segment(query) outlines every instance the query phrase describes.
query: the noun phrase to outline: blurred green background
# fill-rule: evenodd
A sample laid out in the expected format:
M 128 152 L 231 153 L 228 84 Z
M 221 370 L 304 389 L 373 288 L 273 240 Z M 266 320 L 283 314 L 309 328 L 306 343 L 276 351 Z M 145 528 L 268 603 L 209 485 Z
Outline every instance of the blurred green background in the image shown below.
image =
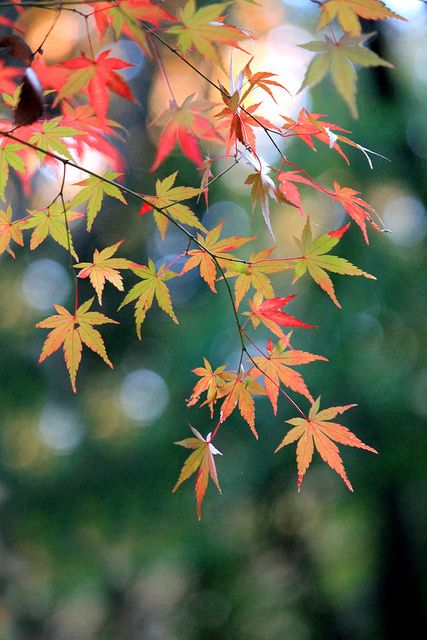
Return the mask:
M 106 327 L 103 333 L 115 370 L 110 372 L 96 356 L 86 350 L 78 376 L 78 395 L 72 394 L 61 353 L 39 366 L 37 360 L 45 333 L 32 327 L 51 312 L 53 302 L 72 304 L 72 285 L 65 253 L 48 241 L 34 254 L 22 250 L 14 262 L 4 255 L 1 262 L 0 349 L 1 444 L 0 449 L 1 552 L 0 557 L 0 638 L 7 640 L 388 640 L 426 628 L 427 568 L 427 365 L 425 356 L 427 297 L 426 260 L 427 138 L 427 8 L 417 1 L 387 3 L 410 19 L 409 24 L 382 24 L 372 46 L 381 55 L 397 64 L 398 70 L 361 70 L 359 76 L 359 121 L 353 121 L 328 81 L 279 108 L 295 116 L 301 104 L 354 132 L 352 138 L 392 160 L 375 159 L 372 172 L 361 154 L 350 152 L 351 166 L 325 147 L 314 154 L 298 140 L 286 147 L 286 154 L 328 186 L 334 181 L 356 188 L 381 214 L 392 234 L 371 233 L 368 248 L 355 224 L 339 246 L 339 254 L 378 277 L 378 281 L 334 277 L 342 312 L 323 293 L 305 280 L 293 288 L 287 273 L 276 276 L 278 294 L 300 293 L 289 312 L 320 327 L 313 332 L 295 331 L 294 346 L 327 356 L 331 363 L 313 363 L 303 371 L 310 389 L 328 406 L 358 402 L 342 422 L 381 453 L 378 457 L 342 446 L 344 463 L 356 492 L 349 493 L 340 479 L 316 456 L 298 495 L 294 447 L 272 455 L 294 411 L 282 400 L 277 418 L 264 398 L 256 402 L 258 443 L 238 415 L 232 416 L 215 443 L 224 455 L 217 462 L 223 496 L 209 486 L 200 523 L 196 520 L 193 481 L 171 494 L 186 452 L 172 443 L 189 435 L 189 421 L 205 434 L 211 429 L 207 408 L 187 410 L 185 403 L 197 378 L 191 372 L 205 355 L 214 365 L 236 365 L 239 345 L 230 307 L 222 284 L 215 298 L 193 273 L 172 286 L 179 327 L 155 309 L 144 323 L 142 343 L 136 339 L 131 308 L 120 313 L 120 326 Z M 261 34 L 253 52 L 263 59 L 256 68 L 282 68 L 281 80 L 296 92 L 310 55 L 295 46 L 312 39 L 318 14 L 315 3 L 269 1 L 258 14 L 251 4 L 238 8 L 239 23 L 257 22 Z M 186 241 L 172 231 L 163 244 L 151 222 L 136 216 L 138 202 L 127 209 L 110 202 L 89 236 L 76 225 L 76 246 L 82 260 L 94 250 L 126 238 L 121 255 L 143 262 L 148 254 L 159 262 L 185 249 Z M 148 172 L 158 132 L 144 130 L 144 121 L 168 104 L 148 61 L 131 81 L 142 106 L 139 111 L 116 100 L 111 115 L 129 126 L 130 136 L 121 148 L 128 164 L 126 183 L 139 191 L 151 193 L 154 179 Z M 214 188 L 207 213 L 200 201 L 199 212 L 209 226 L 224 218 L 226 231 L 243 235 L 260 234 L 260 245 L 270 243 L 257 212 L 250 217 L 247 187 L 241 190 L 242 175 L 231 172 Z M 305 206 L 322 231 L 340 226 L 343 212 L 308 192 Z M 279 246 L 291 254 L 290 236 L 301 227 L 295 211 L 283 208 L 272 211 Z M 181 184 L 197 184 L 197 171 L 178 154 L 160 169 L 160 178 L 179 167 Z M 107 285 L 104 313 L 113 317 L 123 296 Z M 10 187 L 10 198 L 21 199 L 18 181 Z M 40 191 L 50 176 L 38 175 L 34 182 Z M 89 284 L 83 283 L 82 298 L 91 295 Z M 262 148 L 269 163 L 278 161 Z

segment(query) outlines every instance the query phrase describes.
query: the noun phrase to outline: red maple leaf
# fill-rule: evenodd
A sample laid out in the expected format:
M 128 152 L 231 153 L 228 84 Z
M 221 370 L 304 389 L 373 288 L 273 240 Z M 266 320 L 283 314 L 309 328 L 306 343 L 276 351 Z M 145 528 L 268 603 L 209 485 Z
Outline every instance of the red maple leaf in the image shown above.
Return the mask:
M 284 298 L 275 297 L 264 300 L 262 294 L 258 292 L 254 295 L 253 300 L 247 300 L 252 312 L 243 312 L 250 318 L 255 329 L 261 322 L 276 335 L 280 338 L 284 338 L 285 335 L 279 326 L 310 328 L 314 328 L 313 327 L 282 311 L 280 309 L 296 297 L 296 295 L 291 295 Z
M 341 203 L 347 213 L 358 225 L 361 229 L 367 245 L 369 241 L 366 228 L 366 222 L 369 222 L 376 230 L 380 231 L 379 226 L 375 223 L 373 221 L 370 214 L 375 214 L 373 207 L 360 198 L 358 196 L 359 192 L 347 187 L 342 187 L 336 182 L 334 182 L 335 193 L 333 195 L 334 200 Z
M 341 135 L 341 133 L 350 133 L 349 131 L 335 124 L 320 120 L 325 114 L 311 113 L 304 108 L 298 113 L 298 120 L 283 116 L 285 121 L 284 128 L 288 135 L 294 135 L 298 137 L 309 146 L 312 150 L 316 150 L 313 138 L 327 145 L 339 153 L 349 165 L 349 160 L 337 142 L 338 140 L 358 146 L 347 138 Z
M 62 63 L 62 66 L 72 70 L 64 85 L 57 95 L 54 106 L 64 98 L 68 98 L 79 92 L 87 90 L 90 102 L 98 117 L 102 120 L 106 118 L 109 102 L 109 90 L 131 102 L 136 101 L 128 85 L 116 71 L 131 67 L 132 64 L 117 58 L 109 57 L 110 50 L 105 50 L 94 60 L 84 55 Z
M 169 107 L 155 119 L 154 124 L 162 129 L 158 142 L 156 157 L 150 170 L 155 171 L 170 153 L 177 143 L 186 157 L 200 168 L 204 165 L 199 145 L 201 139 L 222 142 L 222 138 L 213 125 L 206 112 L 213 107 L 209 102 L 202 100 L 193 100 L 194 94 L 187 97 L 179 107 L 175 101 L 171 101 Z

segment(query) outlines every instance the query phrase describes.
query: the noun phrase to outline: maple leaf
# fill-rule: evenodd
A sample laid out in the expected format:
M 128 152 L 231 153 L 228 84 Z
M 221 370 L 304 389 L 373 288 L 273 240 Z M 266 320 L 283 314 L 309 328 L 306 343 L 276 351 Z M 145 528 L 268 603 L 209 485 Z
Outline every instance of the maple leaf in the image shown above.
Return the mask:
M 359 17 L 368 20 L 380 20 L 392 18 L 406 21 L 406 19 L 387 8 L 383 1 L 377 0 L 327 0 L 320 5 L 322 14 L 318 26 L 319 31 L 329 24 L 332 20 L 337 19 L 344 31 L 352 35 L 356 36 L 361 33 L 361 26 Z
M 155 221 L 162 237 L 164 239 L 168 224 L 168 219 L 161 212 L 155 209 L 162 209 L 170 216 L 179 222 L 199 229 L 206 232 L 206 229 L 187 205 L 181 204 L 181 201 L 189 199 L 201 193 L 201 189 L 197 189 L 192 187 L 173 186 L 179 171 L 177 171 L 172 174 L 163 180 L 158 179 L 156 182 L 156 196 L 143 195 L 148 204 L 144 204 L 139 212 L 142 216 L 155 207 L 153 212 Z
M 266 274 L 278 272 L 294 268 L 292 262 L 278 259 L 270 259 L 269 257 L 275 248 L 270 248 L 251 255 L 247 263 L 235 262 L 229 263 L 225 277 L 237 277 L 234 287 L 236 302 L 236 309 L 239 307 L 241 302 L 251 287 L 262 294 L 264 298 L 274 298 L 274 291 L 270 280 Z
M 81 269 L 78 275 L 79 279 L 89 277 L 91 283 L 97 293 L 99 304 L 102 305 L 102 295 L 106 279 L 120 291 L 124 290 L 122 278 L 119 269 L 131 269 L 136 264 L 127 259 L 112 257 L 116 252 L 123 242 L 121 241 L 100 251 L 95 249 L 92 263 L 84 262 L 73 265 L 77 268 Z
M 294 366 L 307 364 L 317 360 L 328 361 L 325 357 L 290 348 L 289 336 L 285 336 L 274 345 L 270 338 L 267 344 L 267 355 L 259 356 L 252 358 L 255 365 L 248 373 L 255 378 L 263 375 L 266 393 L 272 405 L 275 416 L 276 415 L 279 390 L 281 384 L 313 401 L 312 397 L 301 374 L 290 367 Z
M 316 182 L 308 179 L 300 171 L 287 171 L 279 173 L 278 178 L 280 183 L 279 188 L 280 192 L 282 192 L 287 201 L 297 208 L 301 216 L 304 216 L 301 202 L 301 198 L 299 190 L 295 183 L 305 184 L 318 189 Z
M 164 263 L 157 271 L 153 261 L 149 258 L 147 266 L 143 266 L 131 269 L 141 280 L 127 294 L 120 306 L 119 310 L 124 306 L 133 301 L 137 300 L 135 308 L 135 319 L 138 338 L 141 339 L 141 326 L 145 319 L 147 311 L 151 308 L 155 297 L 161 309 L 170 316 L 173 321 L 178 325 L 178 321 L 173 310 L 170 292 L 165 282 L 177 276 L 178 274 L 164 268 Z
M 119 138 L 118 129 L 123 128 L 118 123 L 110 119 L 106 119 L 101 122 L 97 117 L 93 108 L 88 104 L 73 106 L 62 100 L 61 107 L 63 112 L 62 123 L 66 126 L 71 126 L 80 131 L 80 136 L 74 140 L 75 147 L 80 156 L 84 156 L 87 148 L 96 148 L 98 151 L 111 159 L 113 164 L 114 168 L 118 169 L 122 168 L 123 162 L 116 146 L 111 143 L 105 136 L 109 138 Z
M 296 295 L 291 295 L 283 298 L 277 297 L 264 300 L 262 294 L 257 291 L 252 300 L 248 299 L 248 304 L 251 308 L 251 312 L 243 312 L 251 319 L 254 328 L 257 328 L 261 322 L 271 331 L 280 338 L 285 338 L 284 334 L 279 326 L 309 328 L 315 328 L 311 325 L 307 324 L 288 314 L 280 310 L 284 306 L 296 297 Z
M 226 266 L 229 260 L 235 257 L 227 253 L 255 239 L 255 237 L 243 237 L 237 236 L 220 239 L 223 223 L 223 221 L 213 229 L 208 232 L 205 238 L 198 234 L 197 239 L 202 248 L 194 249 L 188 251 L 189 256 L 181 272 L 181 275 L 186 273 L 196 267 L 200 267 L 200 274 L 213 292 L 216 293 L 215 283 L 217 276 L 217 265 L 216 260 L 222 266 Z M 216 255 L 214 259 L 211 254 Z
M 311 113 L 302 107 L 298 115 L 297 121 L 287 116 L 283 116 L 285 121 L 284 128 L 288 135 L 296 135 L 314 151 L 316 150 L 313 138 L 327 145 L 338 153 L 343 157 L 347 164 L 349 164 L 348 158 L 339 145 L 337 141 L 342 141 L 357 147 L 361 146 L 342 135 L 342 133 L 351 133 L 337 125 L 321 120 L 324 116 L 323 114 Z
M 177 143 L 186 157 L 200 168 L 204 165 L 199 145 L 199 140 L 205 140 L 222 142 L 222 138 L 213 125 L 206 113 L 214 106 L 207 101 L 203 100 L 194 100 L 194 94 L 187 97 L 180 106 L 173 100 L 167 109 L 151 123 L 162 129 L 157 144 L 156 157 L 149 171 L 155 171 L 170 153 Z
M 141 21 L 151 24 L 157 28 L 162 21 L 176 22 L 176 18 L 165 9 L 149 0 L 121 0 L 119 5 L 111 7 L 111 3 L 109 3 L 110 9 L 104 21 L 95 11 L 95 16 L 98 26 L 101 30 L 105 28 L 107 22 L 113 27 L 115 38 L 118 40 L 122 33 L 130 37 L 140 45 L 146 55 L 150 55 L 150 49 L 147 42 L 147 34 L 141 25 Z M 104 24 L 100 23 L 102 19 Z
M 87 230 L 91 231 L 94 220 L 101 209 L 104 197 L 106 195 L 113 197 L 125 204 L 128 204 L 119 187 L 109 183 L 104 179 L 111 180 L 115 180 L 119 175 L 118 173 L 109 171 L 101 177 L 92 176 L 82 181 L 74 184 L 84 187 L 76 195 L 71 202 L 71 207 L 76 207 L 87 202 L 86 210 L 87 214 Z
M 258 439 L 258 434 L 255 427 L 255 405 L 253 395 L 265 395 L 265 389 L 248 374 L 243 375 L 228 371 L 225 375 L 227 379 L 226 383 L 219 388 L 219 397 L 225 397 L 220 410 L 220 420 L 222 424 L 233 412 L 237 406 L 243 419 L 247 422 L 255 438 Z
M 236 148 L 239 141 L 245 148 L 248 154 L 243 154 L 245 158 L 256 170 L 266 172 L 267 166 L 256 156 L 256 145 L 255 128 L 259 127 L 281 132 L 277 126 L 265 118 L 256 113 L 261 103 L 247 104 L 246 101 L 253 91 L 258 88 L 267 93 L 270 97 L 274 97 L 268 85 L 274 85 L 286 90 L 284 86 L 270 78 L 276 75 L 265 72 L 252 73 L 249 61 L 237 75 L 234 80 L 232 67 L 230 62 L 230 87 L 228 91 L 220 82 L 221 98 L 226 107 L 214 116 L 221 120 L 220 125 L 225 128 L 226 144 L 226 155 L 229 155 L 232 146 Z
M 322 234 L 313 240 L 310 219 L 308 216 L 306 224 L 302 233 L 301 239 L 294 238 L 302 253 L 301 257 L 295 259 L 295 275 L 293 280 L 293 284 L 307 272 L 313 279 L 330 297 L 335 304 L 341 309 L 341 306 L 337 299 L 332 281 L 326 271 L 328 271 L 342 275 L 361 276 L 376 280 L 375 276 L 363 271 L 345 259 L 334 255 L 329 255 L 329 251 L 337 245 L 351 224 L 348 224 L 337 230 Z
M 68 77 L 64 85 L 59 92 L 54 102 L 55 107 L 63 98 L 69 98 L 83 90 L 87 90 L 91 105 L 100 119 L 104 120 L 107 114 L 109 101 L 109 90 L 132 103 L 136 101 L 128 85 L 117 71 L 134 65 L 117 58 L 109 57 L 110 50 L 105 50 L 94 60 L 84 55 L 61 63 L 63 67 L 73 70 Z
M 323 41 L 314 41 L 298 46 L 317 53 L 307 69 L 300 91 L 306 87 L 312 87 L 318 84 L 330 70 L 335 87 L 348 106 L 353 117 L 358 117 L 356 102 L 356 74 L 354 63 L 366 67 L 372 67 L 381 66 L 394 68 L 393 64 L 385 60 L 369 49 L 363 46 L 364 42 L 374 34 L 365 34 L 353 37 L 346 34 L 337 42 L 326 35 Z
M 181 470 L 178 480 L 173 489 L 173 493 L 194 473 L 199 470 L 196 480 L 195 487 L 198 519 L 200 520 L 202 503 L 205 495 L 208 483 L 209 477 L 212 479 L 220 494 L 221 490 L 218 479 L 215 462 L 213 456 L 223 454 L 210 443 L 211 433 L 208 434 L 205 440 L 198 430 L 189 425 L 192 431 L 196 437 L 175 442 L 175 444 L 194 450 L 192 454 L 187 458 Z
M 95 329 L 94 325 L 110 323 L 119 324 L 101 313 L 90 311 L 94 298 L 85 301 L 72 315 L 67 309 L 59 305 L 54 305 L 58 314 L 49 317 L 36 324 L 36 328 L 51 329 L 44 343 L 39 360 L 39 364 L 62 346 L 63 348 L 65 362 L 69 373 L 72 389 L 76 393 L 76 376 L 80 364 L 83 344 L 99 355 L 109 367 L 114 368 L 107 355 L 101 334 Z
M 65 211 L 59 198 L 58 200 L 45 209 L 30 211 L 30 216 L 22 222 L 22 229 L 34 229 L 30 241 L 30 249 L 34 250 L 50 235 L 57 243 L 68 251 L 69 250 L 74 258 L 78 261 L 78 257 L 74 249 L 71 233 L 68 227 L 68 223 L 77 219 L 84 215 L 79 212 L 70 210 L 71 204 L 67 203 Z
M 366 243 L 369 244 L 369 240 L 366 228 L 366 222 L 369 222 L 376 230 L 381 231 L 377 224 L 372 221 L 371 214 L 375 214 L 373 207 L 360 198 L 358 196 L 359 192 L 347 187 L 342 187 L 336 182 L 334 182 L 335 193 L 333 195 L 334 200 L 340 203 L 348 214 L 356 223 L 361 229 Z
M 230 46 L 240 48 L 237 44 L 238 40 L 248 39 L 248 34 L 232 25 L 224 24 L 223 12 L 229 4 L 228 2 L 208 5 L 197 10 L 195 0 L 188 0 L 183 8 L 178 10 L 178 14 L 181 24 L 173 25 L 166 32 L 177 36 L 177 44 L 182 54 L 194 49 L 205 58 L 221 66 L 221 61 L 218 51 L 218 44 L 226 44 Z
M 270 168 L 265 161 L 258 157 L 256 158 L 250 153 L 246 151 L 243 155 L 253 167 L 257 167 L 256 171 L 248 176 L 245 181 L 245 184 L 251 185 L 251 213 L 253 214 L 259 201 L 265 223 L 274 241 L 275 239 L 270 218 L 270 199 L 277 203 L 289 202 L 283 193 L 282 193 L 269 175 Z
M 353 491 L 352 486 L 346 474 L 338 447 L 335 442 L 349 446 L 364 449 L 373 453 L 378 453 L 375 449 L 365 444 L 359 439 L 347 428 L 339 424 L 330 421 L 338 415 L 355 406 L 355 404 L 333 407 L 319 411 L 320 401 L 320 396 L 312 405 L 307 418 L 293 418 L 286 422 L 294 426 L 278 446 L 276 452 L 285 446 L 297 440 L 298 442 L 296 453 L 298 474 L 298 490 L 300 490 L 303 478 L 312 460 L 313 453 L 316 448 L 322 459 L 341 477 L 348 488 Z
M 30 138 L 29 142 L 38 147 L 37 154 L 41 163 L 45 160 L 46 155 L 43 151 L 50 150 L 72 161 L 75 161 L 69 150 L 69 147 L 63 139 L 83 134 L 75 128 L 61 125 L 61 116 L 42 123 L 33 128 L 39 129 Z
M 0 210 L 0 255 L 7 251 L 15 259 L 15 254 L 9 246 L 12 240 L 23 247 L 24 243 L 22 232 L 23 224 L 21 220 L 12 221 L 12 217 L 13 213 L 10 205 L 8 205 L 6 211 Z
M 5 201 L 5 190 L 8 182 L 9 174 L 9 167 L 21 172 L 25 172 L 25 164 L 19 152 L 25 149 L 24 145 L 17 143 L 8 143 L 7 141 L 0 146 L 0 197 L 3 202 Z
M 200 405 L 203 406 L 207 404 L 210 408 L 211 418 L 213 417 L 214 409 L 214 405 L 220 396 L 219 395 L 221 387 L 223 387 L 228 377 L 229 371 L 225 372 L 226 366 L 224 365 L 217 367 L 214 371 L 208 360 L 204 357 L 204 367 L 197 367 L 191 371 L 201 378 L 194 387 L 190 398 L 187 402 L 188 407 L 193 406 L 198 402 L 202 393 L 206 392 L 206 400 Z

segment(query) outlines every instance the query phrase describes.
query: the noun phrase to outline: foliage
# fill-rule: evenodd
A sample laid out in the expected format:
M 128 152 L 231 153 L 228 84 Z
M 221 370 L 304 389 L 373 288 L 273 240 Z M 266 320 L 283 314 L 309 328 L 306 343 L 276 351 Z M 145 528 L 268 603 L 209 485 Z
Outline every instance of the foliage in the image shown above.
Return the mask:
M 35 249 L 49 236 L 68 253 L 75 284 L 75 304 L 72 312 L 55 304 L 57 313 L 37 323 L 36 327 L 50 329 L 40 357 L 41 362 L 62 346 L 73 392 L 84 343 L 112 367 L 102 337 L 93 325 L 119 322 L 91 309 L 94 298 L 79 305 L 79 282 L 88 276 L 101 306 L 105 280 L 126 294 L 118 310 L 135 300 L 136 335 L 140 338 L 142 325 L 155 302 L 177 324 L 168 280 L 183 278 L 196 267 L 211 292 L 216 295 L 218 283 L 229 301 L 241 347 L 238 366 L 229 370 L 224 363 L 213 369 L 208 360 L 193 372 L 200 377 L 187 404 L 193 406 L 205 392 L 212 419 L 218 406 L 218 416 L 206 438 L 192 426 L 194 437 L 176 443 L 194 450 L 185 462 L 174 491 L 195 472 L 198 518 L 210 476 L 220 491 L 213 455 L 219 452 L 213 444 L 225 422 L 237 408 L 257 439 L 254 396 L 267 396 L 277 414 L 279 393 L 287 399 L 301 416 L 288 420 L 293 428 L 277 449 L 297 439 L 298 488 L 311 461 L 315 445 L 322 458 L 350 485 L 334 441 L 376 452 L 342 426 L 328 421 L 354 404 L 320 411 L 303 378 L 293 367 L 327 359 L 293 347 L 283 328 L 313 329 L 315 317 L 305 322 L 281 309 L 296 297 L 289 290 L 276 294 L 284 279 L 273 279 L 273 274 L 293 271 L 293 285 L 307 272 L 340 308 L 329 273 L 375 278 L 341 257 L 330 254 L 351 225 L 312 237 L 312 225 L 300 191 L 301 185 L 339 204 L 359 227 L 368 244 L 367 223 L 376 231 L 384 230 L 374 209 L 355 189 L 335 183 L 331 189 L 322 185 L 284 153 L 283 143 L 294 136 L 314 150 L 318 140 L 349 162 L 341 144 L 357 149 L 369 158 L 370 151 L 347 136 L 348 131 L 303 108 L 296 119 L 277 110 L 281 125 L 262 116 L 263 98 L 279 102 L 286 89 L 271 72 L 253 69 L 258 61 L 249 59 L 236 75 L 233 70 L 231 49 L 243 50 L 251 34 L 226 21 L 229 2 L 199 7 L 191 0 L 176 9 L 147 0 L 89 1 L 78 4 L 65 0 L 54 7 L 54 19 L 41 45 L 32 52 L 18 23 L 0 41 L 5 82 L 2 97 L 7 113 L 0 122 L 0 197 L 6 201 L 11 174 L 27 189 L 39 168 L 55 172 L 60 184 L 54 199 L 38 210 L 13 211 L 10 202 L 0 214 L 0 252 L 15 256 L 10 242 L 24 246 L 24 232 L 31 229 L 30 249 Z M 177 170 L 168 175 L 156 174 L 155 195 L 142 193 L 121 183 L 122 161 L 113 141 L 124 126 L 107 118 L 113 94 L 132 104 L 137 101 L 120 71 L 133 66 L 111 53 L 111 41 L 123 34 L 137 43 L 163 74 L 170 94 L 170 105 L 151 125 L 162 127 L 151 171 L 159 170 L 177 144 L 189 161 L 204 171 L 200 185 L 182 187 Z M 356 117 L 356 65 L 393 67 L 364 45 L 370 34 L 362 34 L 359 18 L 380 20 L 400 17 L 377 0 L 328 0 L 319 4 L 319 29 L 329 29 L 324 39 L 301 45 L 314 53 L 301 88 L 315 86 L 330 70 L 336 88 Z M 300 256 L 272 257 L 276 247 L 257 246 L 246 258 L 231 253 L 257 238 L 240 236 L 222 237 L 223 224 L 208 229 L 199 219 L 192 198 L 207 198 L 212 185 L 239 164 L 250 168 L 243 184 L 250 185 L 251 211 L 259 205 L 269 234 L 275 239 L 270 201 L 306 219 L 302 235 L 295 239 Z M 70 223 L 86 215 L 87 233 L 102 225 L 105 195 L 116 200 L 122 216 L 131 198 L 139 203 L 140 224 L 151 214 L 163 240 L 172 226 L 189 242 L 185 251 L 159 266 L 149 257 L 145 265 L 115 255 L 123 241 L 94 251 L 92 262 L 79 262 Z M 77 12 L 86 31 L 84 50 L 71 59 L 50 64 L 44 57 L 43 48 L 53 34 L 61 13 Z M 166 52 L 179 58 L 216 96 L 213 101 L 190 94 L 178 105 L 161 56 Z M 97 146 L 109 168 L 98 173 L 85 163 L 85 153 L 90 146 Z M 278 162 L 269 165 L 259 154 L 260 133 L 277 152 Z M 87 176 L 73 185 L 78 191 L 67 201 L 65 194 L 70 168 Z M 275 346 L 269 337 L 266 344 L 249 334 L 249 321 L 255 331 L 260 325 L 279 339 Z M 202 157 L 203 140 L 219 146 L 216 158 Z M 139 277 L 137 284 L 124 284 L 120 269 Z M 311 404 L 307 412 L 288 394 L 300 394 Z M 228 66 L 228 87 L 214 79 Z M 344 34 L 337 40 L 330 24 L 336 19 Z M 17 2 L 16 16 L 21 18 L 29 9 Z M 42 0 L 37 7 L 52 10 L 52 2 Z M 92 21 L 97 29 L 96 44 L 91 29 Z

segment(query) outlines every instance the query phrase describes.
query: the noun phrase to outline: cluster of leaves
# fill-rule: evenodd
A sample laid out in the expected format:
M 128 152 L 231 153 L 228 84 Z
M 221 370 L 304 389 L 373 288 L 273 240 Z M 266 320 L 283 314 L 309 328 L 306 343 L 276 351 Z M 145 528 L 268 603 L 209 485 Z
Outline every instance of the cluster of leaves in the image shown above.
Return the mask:
M 294 136 L 313 150 L 322 142 L 349 163 L 343 144 L 369 156 L 369 151 L 350 138 L 346 130 L 303 108 L 296 119 L 282 113 L 280 126 L 260 115 L 259 94 L 275 100 L 286 89 L 271 72 L 253 70 L 257 60 L 250 59 L 236 75 L 230 70 L 228 87 L 214 81 L 216 72 L 225 67 L 224 47 L 242 48 L 251 35 L 226 21 L 227 2 L 197 8 L 195 0 L 186 0 L 178 9 L 150 0 L 83 1 L 77 10 L 73 1 L 55 4 L 56 18 L 45 38 L 52 36 L 59 13 L 70 10 L 79 15 L 88 37 L 84 51 L 69 60 L 47 65 L 41 45 L 34 53 L 26 43 L 24 31 L 17 31 L 9 18 L 0 23 L 6 34 L 0 42 L 0 75 L 5 115 L 0 120 L 0 198 L 7 204 L 0 212 L 0 253 L 8 252 L 14 258 L 15 245 L 24 246 L 24 232 L 31 229 L 30 250 L 34 250 L 49 237 L 67 251 L 77 272 L 74 310 L 55 305 L 57 313 L 39 322 L 36 327 L 50 330 L 40 355 L 40 362 L 62 347 L 74 392 L 84 344 L 112 367 L 102 337 L 93 326 L 118 322 L 91 308 L 95 297 L 79 303 L 78 283 L 88 277 L 101 306 L 106 281 L 124 292 L 122 271 L 131 272 L 140 280 L 127 290 L 120 308 L 134 302 L 137 337 L 154 302 L 177 324 L 168 282 L 195 269 L 214 295 L 219 284 L 230 300 L 241 345 L 240 363 L 235 371 L 222 364 L 214 368 L 207 359 L 193 372 L 199 377 L 187 405 L 208 405 L 212 419 L 218 406 L 218 417 L 206 438 L 192 426 L 194 436 L 176 443 L 193 450 L 184 465 L 174 490 L 197 471 L 196 494 L 198 517 L 210 477 L 220 491 L 214 458 L 219 452 L 213 444 L 222 424 L 237 410 L 257 439 L 254 396 L 267 396 L 276 415 L 281 393 L 300 414 L 288 421 L 292 426 L 277 449 L 297 440 L 298 488 L 309 465 L 315 448 L 351 489 L 335 442 L 374 451 L 341 425 L 329 421 L 354 405 L 320 409 L 296 367 L 327 359 L 292 347 L 289 328 L 311 330 L 314 326 L 284 311 L 296 294 L 276 295 L 273 274 L 291 270 L 294 284 L 307 274 L 340 308 L 330 274 L 375 277 L 332 252 L 351 225 L 313 237 L 311 221 L 304 208 L 301 189 L 315 190 L 339 205 L 360 228 L 368 244 L 368 226 L 380 231 L 373 208 L 353 189 L 336 183 L 327 189 L 283 154 L 280 142 Z M 178 173 L 156 178 L 155 193 L 139 194 L 120 183 L 123 164 L 115 144 L 124 126 L 108 118 L 111 93 L 135 104 L 133 91 L 120 72 L 131 64 L 112 55 L 109 42 L 120 37 L 130 38 L 165 71 L 161 55 L 162 48 L 173 54 L 217 90 L 217 103 L 191 94 L 178 105 L 168 78 L 170 105 L 150 124 L 161 129 L 151 171 L 157 172 L 176 146 L 202 173 L 201 183 L 191 187 L 179 184 Z M 223 223 L 208 230 L 197 217 L 191 200 L 202 195 L 208 203 L 209 187 L 222 173 L 214 174 L 217 160 L 249 166 L 245 184 L 249 185 L 252 211 L 259 205 L 267 227 L 274 240 L 270 202 L 289 205 L 306 220 L 301 237 L 295 238 L 295 254 L 285 258 L 273 257 L 275 247 L 256 249 L 244 258 L 234 253 L 256 237 L 223 237 Z M 337 40 L 332 29 L 324 38 L 301 46 L 317 54 L 309 65 L 301 88 L 315 86 L 329 73 L 353 115 L 357 115 L 355 66 L 393 66 L 365 46 L 369 34 L 361 34 L 360 18 L 373 20 L 402 19 L 378 0 L 327 0 L 318 3 L 320 12 L 319 31 L 337 21 L 344 34 Z M 188 239 L 188 249 L 169 264 L 139 264 L 117 254 L 123 241 L 95 251 L 91 261 L 80 262 L 74 247 L 72 223 L 85 217 L 88 233 L 97 222 L 107 196 L 126 207 L 129 197 L 140 200 L 140 216 L 152 215 L 163 240 L 172 225 Z M 24 192 L 28 194 L 34 174 L 44 165 L 57 173 L 60 183 L 57 196 L 42 209 L 14 212 L 6 194 L 11 171 L 21 180 Z M 276 166 L 269 166 L 256 149 L 260 132 L 266 136 L 281 157 Z M 110 168 L 99 175 L 83 164 L 86 150 L 96 146 Z M 63 196 L 68 167 L 77 168 L 88 176 L 76 184 L 77 192 L 69 201 Z M 248 333 L 261 325 L 274 336 L 263 347 Z M 219 147 L 215 160 L 203 154 L 203 141 Z M 299 394 L 311 406 L 306 414 L 292 397 Z M 98 53 L 94 51 L 89 20 L 97 30 Z M 212 74 L 200 72 L 199 60 L 209 61 Z M 25 2 L 15 1 L 17 17 L 26 12 Z M 52 2 L 41 0 L 38 7 L 52 9 Z

